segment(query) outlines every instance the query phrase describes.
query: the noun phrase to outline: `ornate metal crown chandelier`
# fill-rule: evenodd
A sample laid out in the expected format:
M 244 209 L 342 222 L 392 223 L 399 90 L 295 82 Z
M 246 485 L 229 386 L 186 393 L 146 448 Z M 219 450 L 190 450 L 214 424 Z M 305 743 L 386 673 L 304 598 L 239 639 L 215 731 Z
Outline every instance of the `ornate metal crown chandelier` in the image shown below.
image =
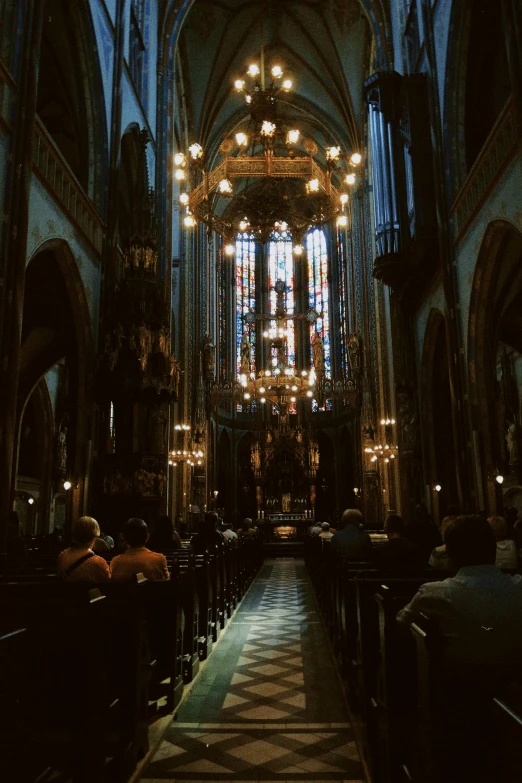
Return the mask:
M 183 222 L 188 229 L 201 221 L 224 238 L 226 254 L 234 254 L 233 238 L 240 232 L 246 232 L 265 243 L 281 223 L 286 224 L 292 233 L 298 254 L 302 251 L 301 239 L 310 226 L 323 224 L 336 217 L 340 226 L 348 226 L 348 188 L 356 183 L 356 173 L 362 159 L 359 153 L 343 154 L 340 146 L 332 145 L 324 149 L 324 165 L 313 159 L 319 151 L 314 139 L 302 138 L 297 128 L 287 128 L 278 115 L 277 96 L 292 89 L 292 80 L 286 78 L 280 65 L 272 65 L 269 81 L 265 76 L 264 58 L 262 53 L 260 66 L 251 64 L 245 78 L 235 79 L 235 89 L 244 96 L 249 109 L 249 118 L 232 137 L 225 138 L 218 149 L 224 158 L 213 169 L 209 168 L 206 152 L 198 142 L 189 146 L 187 154 L 179 152 L 174 155 L 175 176 L 182 187 L 179 198 L 186 211 Z M 253 188 L 250 182 L 235 193 L 233 183 L 238 180 L 260 180 Z M 196 185 L 190 192 L 183 189 L 189 170 Z M 306 156 L 298 155 L 299 146 L 306 152 Z M 347 165 L 343 179 L 342 162 Z M 229 199 L 228 206 L 222 199 Z

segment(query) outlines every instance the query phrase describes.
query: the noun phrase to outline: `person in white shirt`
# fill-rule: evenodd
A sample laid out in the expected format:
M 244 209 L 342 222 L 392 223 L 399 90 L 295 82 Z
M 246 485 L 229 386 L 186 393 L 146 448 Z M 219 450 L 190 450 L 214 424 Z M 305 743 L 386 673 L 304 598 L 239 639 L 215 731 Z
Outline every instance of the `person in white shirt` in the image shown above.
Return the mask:
M 234 540 L 238 539 L 238 535 L 233 529 L 231 524 L 227 522 L 223 522 L 221 528 L 223 534 L 227 540 Z

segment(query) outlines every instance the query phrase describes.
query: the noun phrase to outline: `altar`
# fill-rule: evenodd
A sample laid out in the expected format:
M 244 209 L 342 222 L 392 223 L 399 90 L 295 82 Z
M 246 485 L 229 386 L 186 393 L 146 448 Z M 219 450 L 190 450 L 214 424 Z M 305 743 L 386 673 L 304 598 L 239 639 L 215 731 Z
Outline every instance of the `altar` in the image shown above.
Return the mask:
M 303 513 L 294 513 L 277 512 L 266 514 L 263 519 L 257 520 L 264 531 L 266 540 L 276 541 L 303 540 L 309 528 L 313 523 L 309 512 Z

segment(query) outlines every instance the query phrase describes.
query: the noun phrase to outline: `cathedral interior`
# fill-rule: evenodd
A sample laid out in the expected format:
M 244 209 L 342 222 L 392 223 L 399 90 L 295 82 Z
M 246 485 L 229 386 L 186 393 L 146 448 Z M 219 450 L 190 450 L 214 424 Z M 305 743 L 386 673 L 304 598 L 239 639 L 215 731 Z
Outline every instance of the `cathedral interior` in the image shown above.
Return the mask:
M 451 508 L 484 516 L 522 509 L 522 16 L 519 0 L 70 0 L 0 0 L 0 553 L 8 549 L 12 513 L 16 512 L 23 540 L 38 541 L 89 513 L 115 539 L 128 517 L 141 517 L 150 525 L 166 514 L 185 531 L 194 532 L 206 512 L 213 511 L 236 527 L 249 517 L 262 529 L 266 543 L 298 541 L 314 520 L 337 524 L 345 508 L 361 509 L 367 529 L 381 530 L 388 512 L 409 520 L 427 512 L 438 526 Z M 345 724 L 342 709 L 337 719 L 312 715 L 310 725 Z M 300 569 L 290 577 L 302 588 Z M 353 781 L 367 773 L 354 767 Z

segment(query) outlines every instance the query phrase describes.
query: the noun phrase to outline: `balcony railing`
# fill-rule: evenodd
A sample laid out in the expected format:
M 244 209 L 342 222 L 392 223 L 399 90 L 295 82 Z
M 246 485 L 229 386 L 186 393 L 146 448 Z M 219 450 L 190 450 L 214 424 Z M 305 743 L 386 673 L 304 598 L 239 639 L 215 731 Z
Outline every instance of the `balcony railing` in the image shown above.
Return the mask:
M 484 203 L 491 189 L 515 152 L 519 141 L 515 111 L 511 99 L 504 108 L 461 189 L 455 200 L 451 210 L 454 222 L 455 234 L 455 242 L 459 241 L 468 229 L 472 220 Z
M 95 208 L 77 180 L 42 123 L 37 117 L 33 155 L 33 165 L 36 173 L 52 196 L 63 209 L 72 222 L 81 232 L 97 252 L 101 255 L 103 247 L 104 226 Z

